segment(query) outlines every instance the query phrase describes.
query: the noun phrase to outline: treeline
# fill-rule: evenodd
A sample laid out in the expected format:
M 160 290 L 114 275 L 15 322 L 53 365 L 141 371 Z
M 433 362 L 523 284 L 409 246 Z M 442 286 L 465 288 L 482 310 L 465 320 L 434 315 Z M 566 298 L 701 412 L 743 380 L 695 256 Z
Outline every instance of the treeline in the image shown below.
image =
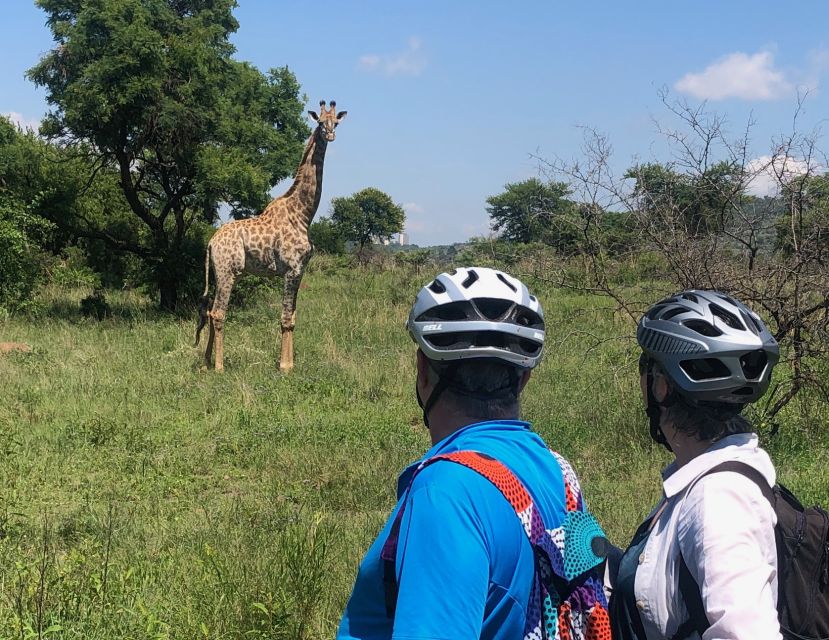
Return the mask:
M 761 197 L 747 193 L 738 168 L 719 163 L 700 177 L 683 173 L 666 164 L 650 163 L 632 168 L 627 172 L 631 197 L 637 200 L 641 208 L 638 213 L 645 216 L 654 227 L 681 225 L 691 240 L 710 234 L 722 234 L 731 228 L 734 216 L 731 209 L 735 206 L 758 222 L 757 248 L 773 252 L 785 250 L 791 245 L 791 231 L 786 214 L 787 192 Z M 638 227 L 641 220 L 634 212 L 621 207 L 611 211 L 593 202 L 585 203 L 575 199 L 572 186 L 568 182 L 531 178 L 520 182 L 506 184 L 502 193 L 488 198 L 486 209 L 495 238 L 499 241 L 516 244 L 541 244 L 566 257 L 601 249 L 609 256 L 622 256 L 643 247 Z M 806 184 L 787 184 L 785 190 L 803 187 L 812 191 L 826 190 L 827 176 L 808 176 Z
M 829 400 L 829 172 L 816 135 L 800 133 L 796 121 L 791 133 L 775 139 L 770 154 L 753 159 L 748 156 L 750 127 L 736 140 L 729 138 L 722 117 L 684 103 L 672 103 L 662 97 L 675 124 L 662 127 L 671 163 L 638 163 L 618 176 L 607 137 L 588 130 L 583 156 L 571 161 L 540 159 L 541 178 L 506 185 L 504 193 L 489 197 L 487 210 L 498 239 L 513 256 L 530 242 L 549 250 L 530 263 L 533 274 L 558 286 L 605 295 L 634 322 L 658 295 L 691 288 L 717 289 L 734 295 L 753 306 L 770 324 L 782 350 L 784 365 L 761 411 L 769 421 L 804 389 L 825 401 Z M 637 273 L 638 281 L 618 277 L 623 274 Z M 752 191 L 766 191 L 766 196 L 752 195 Z M 550 253 L 563 259 L 549 259 Z
M 13 309 L 25 305 L 35 284 L 66 258 L 97 283 L 108 286 L 138 285 L 157 297 L 162 307 L 171 310 L 196 292 L 207 239 L 222 207 L 229 216 L 242 217 L 259 212 L 268 200 L 270 187 L 293 172 L 309 132 L 303 116 L 304 99 L 295 76 L 285 67 L 263 72 L 234 58 L 230 36 L 238 29 L 231 0 L 207 3 L 190 0 L 154 3 L 67 3 L 57 0 L 40 0 L 56 44 L 28 73 L 29 79 L 45 90 L 51 110 L 41 125 L 40 136 L 18 130 L 7 119 L 0 119 L 0 306 Z
M 269 200 L 272 186 L 293 173 L 308 135 L 299 83 L 287 66 L 263 72 L 235 58 L 230 38 L 237 29 L 232 0 L 204 1 L 69 3 L 58 0 L 39 0 L 56 44 L 27 74 L 30 80 L 45 90 L 51 109 L 35 135 L 0 117 L 0 309 L 17 310 L 28 305 L 39 282 L 75 283 L 93 287 L 140 287 L 168 311 L 195 299 L 201 289 L 205 246 L 221 216 L 237 218 L 258 214 Z M 331 216 L 313 225 L 312 238 L 322 251 L 340 252 L 351 242 L 360 253 L 367 244 L 402 231 L 405 213 L 386 193 L 369 188 L 333 201 Z

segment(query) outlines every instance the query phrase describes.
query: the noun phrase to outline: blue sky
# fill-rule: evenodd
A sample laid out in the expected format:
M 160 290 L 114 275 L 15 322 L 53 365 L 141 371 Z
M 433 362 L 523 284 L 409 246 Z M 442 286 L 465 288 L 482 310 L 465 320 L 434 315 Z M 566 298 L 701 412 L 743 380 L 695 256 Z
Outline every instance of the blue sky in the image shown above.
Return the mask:
M 614 147 L 614 162 L 621 171 L 636 157 L 660 159 L 653 119 L 668 120 L 657 92 L 666 86 L 674 96 L 697 102 L 707 99 L 709 108 L 726 115 L 736 134 L 753 115 L 753 156 L 768 154 L 772 136 L 790 128 L 798 87 L 810 87 L 801 125 L 809 129 L 829 115 L 829 2 L 817 0 L 794 3 L 705 0 L 685 4 L 661 1 L 568 3 L 550 1 L 363 1 L 357 2 L 240 0 L 236 15 L 241 27 L 233 39 L 239 57 L 263 69 L 287 64 L 296 74 L 313 109 L 320 99 L 334 100 L 349 113 L 327 155 L 321 216 L 328 213 L 330 199 L 373 185 L 387 192 L 407 209 L 407 228 L 411 241 L 422 245 L 449 243 L 488 233 L 485 198 L 501 192 L 505 183 L 537 175 L 537 163 L 530 156 L 577 158 L 582 140 L 580 125 L 594 126 L 608 135 Z M 5 2 L 0 37 L 0 111 L 24 123 L 35 123 L 46 110 L 45 95 L 22 76 L 52 44 L 43 14 L 28 0 Z M 273 193 L 284 192 L 288 184 L 279 184 Z

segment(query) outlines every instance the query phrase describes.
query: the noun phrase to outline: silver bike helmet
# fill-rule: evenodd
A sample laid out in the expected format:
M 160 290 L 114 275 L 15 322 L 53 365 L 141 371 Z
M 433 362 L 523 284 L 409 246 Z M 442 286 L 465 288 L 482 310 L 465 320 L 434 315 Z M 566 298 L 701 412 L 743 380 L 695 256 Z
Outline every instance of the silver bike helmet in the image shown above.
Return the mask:
M 533 369 L 541 359 L 545 334 L 543 312 L 538 301 L 521 281 L 495 269 L 478 267 L 467 267 L 440 274 L 418 293 L 406 325 L 411 336 L 429 360 L 440 361 L 452 361 L 473 358 L 487 358 L 500 360 L 520 368 Z
M 675 384 L 679 393 L 693 401 L 737 404 L 747 404 L 760 398 L 768 388 L 772 369 L 779 359 L 779 348 L 777 342 L 758 315 L 743 304 L 727 295 L 716 291 L 687 290 L 661 301 L 652 307 L 640 320 L 637 332 L 637 340 L 645 355 L 658 363 Z

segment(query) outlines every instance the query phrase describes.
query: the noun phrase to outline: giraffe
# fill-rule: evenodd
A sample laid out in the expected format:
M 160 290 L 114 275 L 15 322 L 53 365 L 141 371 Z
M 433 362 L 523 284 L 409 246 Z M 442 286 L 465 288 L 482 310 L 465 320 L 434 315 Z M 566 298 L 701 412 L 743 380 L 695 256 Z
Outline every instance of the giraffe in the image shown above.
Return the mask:
M 294 367 L 293 332 L 296 321 L 296 299 L 302 276 L 312 253 L 312 246 L 308 238 L 308 228 L 318 208 L 321 196 L 324 157 L 328 143 L 335 139 L 335 129 L 346 115 L 346 111 L 336 112 L 336 103 L 331 100 L 329 109 L 321 100 L 319 116 L 314 110 L 307 113 L 317 124 L 307 143 L 293 183 L 286 193 L 270 202 L 259 216 L 230 222 L 220 227 L 209 242 L 205 258 L 205 290 L 201 301 L 195 343 L 197 347 L 202 329 L 209 320 L 209 334 L 205 354 L 205 365 L 210 368 L 213 348 L 215 344 L 215 370 L 223 371 L 224 326 L 230 295 L 236 280 L 245 273 L 269 276 L 284 276 L 284 285 L 281 324 L 282 336 L 280 370 L 287 373 Z M 212 262 L 216 289 L 212 305 L 208 305 L 209 273 Z

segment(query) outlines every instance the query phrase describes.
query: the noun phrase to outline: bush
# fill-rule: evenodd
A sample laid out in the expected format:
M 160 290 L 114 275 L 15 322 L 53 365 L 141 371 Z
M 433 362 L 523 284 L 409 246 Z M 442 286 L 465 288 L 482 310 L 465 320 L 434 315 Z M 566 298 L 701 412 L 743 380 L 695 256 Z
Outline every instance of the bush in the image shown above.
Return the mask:
M 314 223 L 313 221 L 308 230 L 308 234 L 315 251 L 327 254 L 337 255 L 341 255 L 345 253 L 345 240 L 336 224 L 330 218 L 323 218 Z
M 122 254 L 128 263 L 124 276 L 126 286 L 136 286 L 152 297 L 160 295 L 159 282 L 165 280 L 175 282 L 177 291 L 177 305 L 183 314 L 188 314 L 203 294 L 205 279 L 204 269 L 206 248 L 210 238 L 216 230 L 213 226 L 203 222 L 198 222 L 193 224 L 189 232 L 182 240 L 178 254 L 171 260 L 166 262 L 158 260 L 139 260 L 134 256 Z M 214 277 L 211 268 L 210 283 L 210 296 L 214 295 Z
M 112 311 L 110 306 L 106 300 L 103 289 L 97 288 L 92 294 L 81 300 L 80 305 L 81 314 L 86 317 L 90 317 L 101 320 L 112 316 Z
M 102 286 L 101 277 L 88 265 L 88 256 L 80 247 L 70 246 L 65 249 L 62 254 L 49 269 L 49 282 L 62 288 L 90 288 L 95 289 Z
M 43 256 L 38 240 L 42 239 L 49 231 L 49 223 L 28 213 L 23 205 L 7 197 L 0 196 L 0 306 L 10 310 L 16 310 L 24 307 L 29 302 L 34 291 L 41 279 Z

